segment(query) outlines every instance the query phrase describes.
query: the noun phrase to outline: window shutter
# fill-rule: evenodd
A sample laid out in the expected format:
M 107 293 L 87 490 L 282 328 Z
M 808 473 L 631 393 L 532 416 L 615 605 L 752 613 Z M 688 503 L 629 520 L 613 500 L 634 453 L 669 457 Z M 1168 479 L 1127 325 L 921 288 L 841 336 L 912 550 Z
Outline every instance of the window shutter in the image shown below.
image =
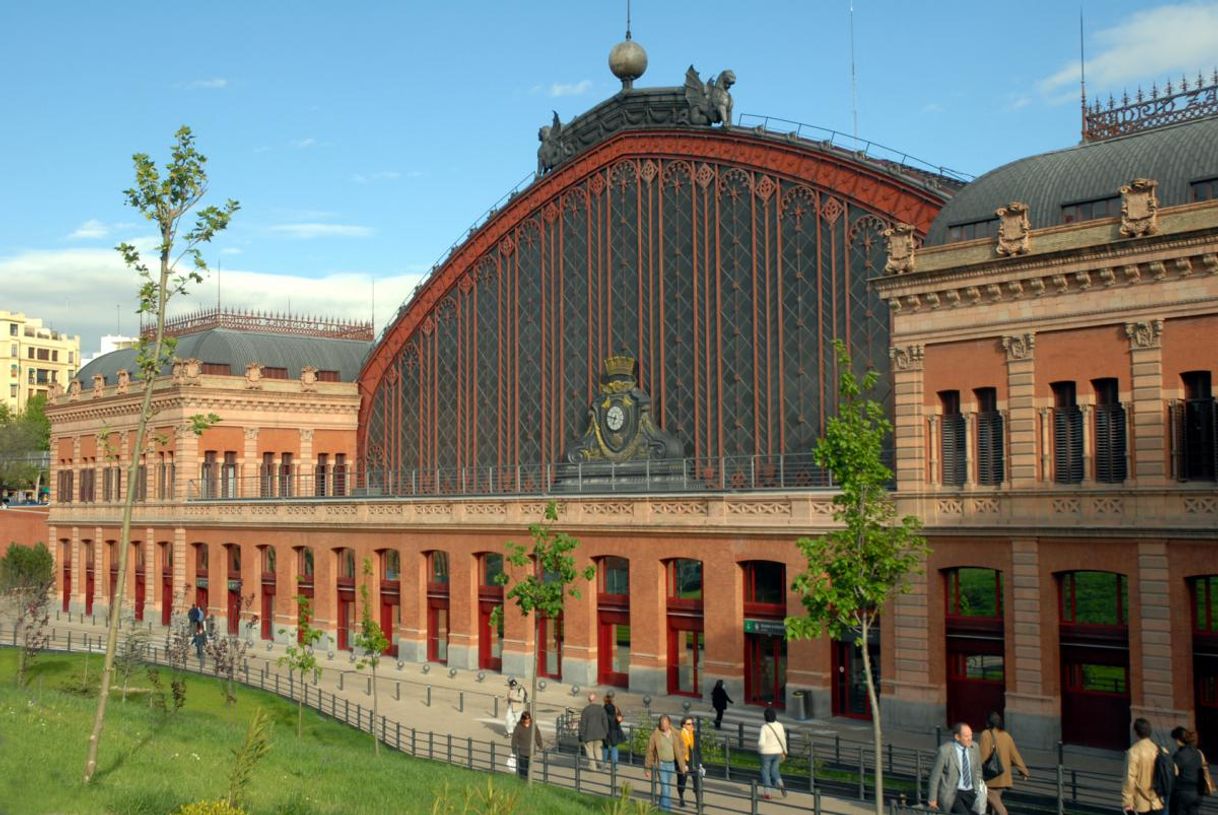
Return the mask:
M 1095 413 L 1095 472 L 1096 481 L 1100 483 L 1122 483 L 1127 478 L 1126 465 L 1126 419 L 1124 407 L 1120 403 L 1097 406 Z
M 1054 435 L 1054 479 L 1056 483 L 1076 484 L 1082 481 L 1082 411 L 1076 406 L 1056 408 L 1053 413 Z
M 943 416 L 941 441 L 942 483 L 946 486 L 961 486 L 965 483 L 966 473 L 965 439 L 966 437 L 964 415 L 956 414 Z
M 983 485 L 997 485 L 1002 483 L 1004 469 L 1003 426 L 1003 416 L 999 411 L 979 413 L 977 419 L 978 445 L 978 482 Z

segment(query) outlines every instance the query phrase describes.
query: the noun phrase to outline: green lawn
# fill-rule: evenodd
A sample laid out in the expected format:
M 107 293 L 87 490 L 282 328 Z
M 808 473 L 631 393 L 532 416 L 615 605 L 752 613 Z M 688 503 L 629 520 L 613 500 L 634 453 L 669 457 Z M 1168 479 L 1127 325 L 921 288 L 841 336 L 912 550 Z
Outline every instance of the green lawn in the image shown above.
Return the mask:
M 369 736 L 306 711 L 304 738 L 296 740 L 296 706 L 269 694 L 242 688 L 238 704 L 226 708 L 214 679 L 191 678 L 185 709 L 165 717 L 149 708 L 146 692 L 131 693 L 125 704 L 112 694 L 95 782 L 87 788 L 80 781 L 96 696 L 64 690 L 82 679 L 84 656 L 48 655 L 37 660 L 29 688 L 14 687 L 15 652 L 0 648 L 0 815 L 32 813 L 104 813 L 166 815 L 185 802 L 224 796 L 233 749 L 240 745 L 251 713 L 261 705 L 274 721 L 271 752 L 256 768 L 246 804 L 251 814 L 318 815 L 325 813 L 431 813 L 434 793 L 447 783 L 458 793 L 475 784 L 485 788 L 487 775 L 386 751 L 375 759 Z M 520 797 L 520 813 L 599 813 L 604 801 L 537 785 Z M 523 790 L 523 784 L 502 772 L 495 775 L 495 787 L 504 791 Z M 89 684 L 95 688 L 102 658 L 94 656 L 89 659 Z M 142 673 L 132 679 L 132 687 L 148 688 Z

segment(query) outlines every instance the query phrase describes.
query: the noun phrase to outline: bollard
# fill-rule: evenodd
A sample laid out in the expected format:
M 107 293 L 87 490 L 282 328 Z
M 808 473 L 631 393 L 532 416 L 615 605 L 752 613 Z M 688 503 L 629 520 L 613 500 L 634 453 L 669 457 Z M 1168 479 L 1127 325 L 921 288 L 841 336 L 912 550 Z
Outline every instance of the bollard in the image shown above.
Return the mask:
M 1059 740 L 1057 743 L 1058 765 L 1064 765 L 1063 742 Z
M 759 800 L 757 780 L 752 780 L 750 783 L 750 809 L 751 815 L 758 815 Z
M 813 811 L 814 815 L 821 815 L 821 791 L 818 789 L 813 791 Z
M 935 730 L 935 749 L 942 745 L 942 729 L 940 725 L 936 725 Z
M 835 763 L 839 764 L 841 763 L 840 734 L 835 733 L 834 737 L 835 743 Z
M 1057 799 L 1057 811 L 1058 815 L 1064 815 L 1064 782 L 1063 767 L 1059 763 L 1056 769 Z
M 401 685 L 400 681 L 395 682 L 395 701 L 400 701 L 401 697 Z
M 72 633 L 69 629 L 67 640 L 67 649 L 70 653 L 72 650 Z
M 340 671 L 338 678 L 338 690 L 344 690 L 344 682 L 345 672 Z
M 464 713 L 464 691 L 459 692 L 458 707 L 458 712 Z
M 372 696 L 372 681 L 371 677 L 366 677 L 366 695 Z
M 745 727 L 743 721 L 738 724 L 738 749 L 743 750 L 744 748 L 744 731 Z
M 432 686 L 428 685 L 426 688 L 426 706 L 430 707 L 432 703 Z
M 499 718 L 499 700 L 498 696 L 493 696 L 493 717 L 497 719 Z

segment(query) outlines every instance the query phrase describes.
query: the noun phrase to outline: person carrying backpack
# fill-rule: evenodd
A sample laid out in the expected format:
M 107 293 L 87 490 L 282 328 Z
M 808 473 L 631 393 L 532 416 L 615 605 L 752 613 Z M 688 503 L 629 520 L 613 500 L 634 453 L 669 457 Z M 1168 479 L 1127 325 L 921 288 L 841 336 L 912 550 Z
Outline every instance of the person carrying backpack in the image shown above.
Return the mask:
M 1158 813 L 1163 811 L 1171 791 L 1171 782 L 1174 776 L 1174 767 L 1166 750 L 1157 745 L 1151 738 L 1153 730 L 1149 721 L 1144 718 L 1138 718 L 1132 723 L 1137 740 L 1126 752 L 1125 774 L 1121 792 L 1121 806 L 1125 813 Z

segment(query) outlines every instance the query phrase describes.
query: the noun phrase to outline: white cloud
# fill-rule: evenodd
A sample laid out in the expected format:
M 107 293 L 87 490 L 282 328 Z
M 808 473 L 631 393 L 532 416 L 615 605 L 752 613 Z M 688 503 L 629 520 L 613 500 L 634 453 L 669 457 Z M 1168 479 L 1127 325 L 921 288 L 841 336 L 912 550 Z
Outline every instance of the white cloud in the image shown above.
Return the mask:
M 576 83 L 554 83 L 549 86 L 548 94 L 552 97 L 574 96 L 581 95 L 591 90 L 593 83 L 591 79 L 585 79 Z
M 1115 26 L 1098 31 L 1089 39 L 1099 49 L 1086 60 L 1087 84 L 1093 95 L 1116 93 L 1125 87 L 1170 79 L 1178 80 L 1181 72 L 1193 80 L 1197 71 L 1209 69 L 1218 50 L 1218 2 L 1208 2 L 1165 5 L 1135 13 Z M 1079 77 L 1079 61 L 1071 60 L 1054 73 L 1038 82 L 1041 92 L 1056 102 L 1076 100 Z
M 237 255 L 242 254 L 243 250 L 239 248 L 235 247 L 227 247 L 220 250 L 220 254 L 225 255 Z
M 115 333 L 117 305 L 122 333 L 133 334 L 139 329 L 135 311 L 138 276 L 125 267 L 116 251 L 98 248 L 24 252 L 0 258 L 0 277 L 9 292 L 6 307 L 43 319 L 56 329 L 71 335 L 80 335 L 82 352 L 87 356 L 98 349 L 100 336 Z M 222 275 L 222 295 L 224 308 L 290 312 L 297 314 L 349 319 L 368 319 L 372 312 L 372 286 L 369 275 L 356 272 L 335 272 L 317 278 L 271 274 L 225 268 Z M 375 283 L 377 328 L 396 311 L 423 278 L 422 272 L 407 271 L 401 274 L 378 278 Z M 169 310 L 172 315 L 215 305 L 216 299 L 216 274 L 212 274 L 186 294 L 175 298 Z M 137 244 L 152 244 L 153 238 L 137 240 Z
M 294 139 L 289 141 L 290 146 L 297 149 L 306 149 L 317 145 L 318 143 L 315 138 L 309 137 L 299 139 Z
M 199 79 L 188 82 L 183 87 L 190 89 L 222 89 L 228 86 L 228 79 L 217 77 L 211 78 Z
M 361 184 L 366 184 L 384 181 L 398 180 L 402 174 L 396 171 L 383 171 L 363 174 L 356 173 L 350 178 L 353 182 Z M 416 173 L 412 173 L 409 177 L 415 177 Z
M 923 113 L 932 114 L 944 112 L 945 108 L 940 103 L 928 103 L 922 106 L 921 111 Z
M 319 223 L 290 223 L 271 226 L 270 231 L 297 239 L 310 239 L 322 237 L 346 237 L 357 238 L 370 237 L 373 233 L 373 229 L 367 226 Z
M 108 237 L 111 228 L 97 219 L 89 219 L 82 224 L 67 237 L 71 240 L 95 239 Z

